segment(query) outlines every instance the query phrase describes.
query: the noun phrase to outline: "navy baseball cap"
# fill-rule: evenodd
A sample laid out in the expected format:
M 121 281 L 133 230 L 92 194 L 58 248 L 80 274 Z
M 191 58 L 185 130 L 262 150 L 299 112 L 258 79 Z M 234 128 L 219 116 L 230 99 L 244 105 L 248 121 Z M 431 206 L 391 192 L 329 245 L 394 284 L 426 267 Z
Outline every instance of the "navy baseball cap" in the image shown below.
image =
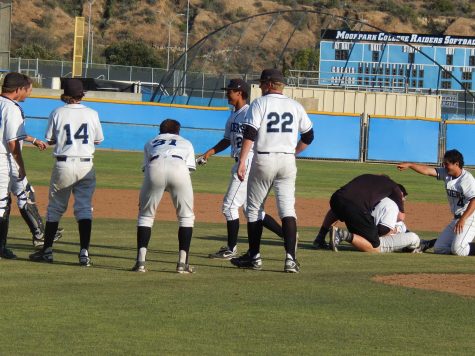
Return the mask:
M 264 69 L 261 74 L 261 76 L 259 80 L 259 82 L 265 82 L 269 81 L 274 82 L 285 83 L 285 80 L 283 75 L 281 71 L 277 69 L 271 68 L 269 69 Z
M 68 79 L 64 81 L 63 85 L 64 95 L 72 97 L 76 97 L 83 96 L 84 94 L 84 90 L 82 81 L 78 79 Z
M 231 79 L 228 84 L 225 88 L 220 88 L 223 90 L 238 90 L 244 92 L 248 94 L 250 89 L 250 88 L 246 81 L 238 78 L 236 79 Z

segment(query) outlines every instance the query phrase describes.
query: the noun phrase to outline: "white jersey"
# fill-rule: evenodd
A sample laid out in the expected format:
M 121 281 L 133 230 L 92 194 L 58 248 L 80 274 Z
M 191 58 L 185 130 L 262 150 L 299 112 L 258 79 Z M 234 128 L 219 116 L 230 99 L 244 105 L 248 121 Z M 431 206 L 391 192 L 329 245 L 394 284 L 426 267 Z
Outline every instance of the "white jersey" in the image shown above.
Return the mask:
M 245 124 L 249 125 L 257 130 L 258 134 L 254 146 L 254 151 L 261 152 L 283 153 L 294 154 L 296 146 L 298 142 L 298 133 L 306 133 L 312 129 L 312 123 L 302 105 L 296 101 L 281 94 L 268 94 L 253 101 L 246 115 Z
M 178 135 L 166 133 L 167 134 L 160 134 L 145 144 L 144 149 L 144 167 L 151 161 L 159 157 L 165 158 L 166 157 L 181 158 L 190 170 L 195 170 L 196 168 L 194 150 L 191 142 Z
M 233 111 L 230 116 L 226 123 L 225 129 L 224 138 L 230 141 L 231 149 L 231 157 L 235 158 L 239 157 L 242 145 L 243 137 L 243 125 L 245 118 L 247 112 L 249 108 L 249 104 L 243 105 L 243 107 L 236 111 Z M 252 154 L 252 147 L 251 152 Z
M 392 230 L 394 230 L 396 226 L 399 210 L 397 204 L 388 197 L 384 198 L 376 205 L 371 214 L 373 216 L 374 220 L 376 226 L 381 225 L 385 226 Z
M 26 136 L 24 128 L 24 124 L 23 115 L 22 111 L 19 105 L 14 101 L 6 97 L 0 96 L 0 134 L 2 138 L 0 145 L 0 154 L 9 154 L 8 142 L 16 140 L 23 140 Z
M 456 216 L 460 216 L 466 210 L 471 199 L 475 197 L 475 180 L 471 173 L 463 169 L 461 174 L 458 178 L 448 175 L 446 168 L 441 167 L 436 168 L 437 175 L 436 179 L 445 181 L 447 196 L 451 211 Z
M 55 156 L 79 157 L 84 158 L 92 158 L 95 151 L 95 144 L 102 142 L 104 140 L 102 129 L 97 112 L 81 104 L 66 104 L 65 106 L 55 109 L 50 115 L 45 136 L 46 140 L 56 142 L 53 154 Z

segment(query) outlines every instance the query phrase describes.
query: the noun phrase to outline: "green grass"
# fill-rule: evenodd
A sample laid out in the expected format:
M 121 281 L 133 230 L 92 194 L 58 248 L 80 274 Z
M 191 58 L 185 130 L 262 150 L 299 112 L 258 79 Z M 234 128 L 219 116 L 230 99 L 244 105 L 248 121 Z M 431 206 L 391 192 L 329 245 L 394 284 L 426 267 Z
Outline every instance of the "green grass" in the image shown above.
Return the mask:
M 297 160 L 298 172 L 296 193 L 298 197 L 311 198 L 329 198 L 333 192 L 356 176 L 363 173 L 386 174 L 406 187 L 411 201 L 421 201 L 443 203 L 447 202 L 443 184 L 430 177 L 426 177 L 411 171 L 399 172 L 394 164 L 374 164 L 351 162 L 338 162 L 303 160 Z M 97 173 L 97 188 L 127 189 L 139 189 L 142 182 L 142 166 L 143 154 L 139 152 L 122 152 L 102 150 L 98 150 L 95 155 L 95 165 Z M 195 192 L 221 194 L 226 191 L 229 180 L 230 170 L 234 162 L 228 157 L 212 157 L 206 166 L 200 167 L 192 175 L 193 186 Z M 34 185 L 49 185 L 50 174 L 53 163 L 50 149 L 46 152 L 40 152 L 35 149 L 24 149 L 28 177 Z
M 403 354 L 468 354 L 475 344 L 470 332 L 473 325 L 473 299 L 442 293 L 384 285 L 370 281 L 375 274 L 410 273 L 475 273 L 473 259 L 448 256 L 398 254 L 371 255 L 350 251 L 335 253 L 309 250 L 314 231 L 302 229 L 299 255 L 303 271 L 297 275 L 283 274 L 283 247 L 279 239 L 265 232 L 262 247 L 264 270 L 259 272 L 236 269 L 227 262 L 210 260 L 205 256 L 220 246 L 224 238 L 224 224 L 196 224 L 190 261 L 198 269 L 195 275 L 181 275 L 174 273 L 177 256 L 176 222 L 156 222 L 148 255 L 148 274 L 129 273 L 135 258 L 135 221 L 98 219 L 94 221 L 91 252 L 94 265 L 87 269 L 77 266 L 78 236 L 73 219 L 63 219 L 62 224 L 66 230 L 64 238 L 55 243 L 55 264 L 35 264 L 26 260 L 32 249 L 23 224 L 15 217 L 11 223 L 10 244 L 19 256 L 17 261 L 0 261 L 2 288 L 2 354 L 237 354 L 373 354 L 380 353 Z M 246 243 L 242 238 L 239 245 L 244 250 Z
M 0 260 L 2 307 L 0 330 L 2 341 L 1 354 L 254 354 L 471 354 L 475 344 L 472 334 L 474 307 L 473 299 L 445 293 L 384 285 L 371 281 L 371 277 L 378 274 L 409 273 L 475 273 L 475 265 L 470 257 L 401 254 L 371 255 L 348 250 L 337 254 L 326 251 L 313 251 L 309 247 L 317 228 L 300 228 L 299 260 L 302 264 L 302 274 L 292 275 L 282 273 L 284 253 L 281 240 L 265 232 L 262 247 L 264 270 L 259 272 L 236 269 L 227 262 L 210 260 L 206 257 L 225 242 L 225 224 L 196 223 L 189 262 L 198 268 L 195 275 L 179 275 L 174 272 L 177 258 L 177 222 L 155 222 L 148 257 L 148 274 L 130 273 L 136 253 L 135 220 L 94 219 L 91 253 L 94 265 L 87 269 L 77 266 L 78 236 L 75 220 L 66 218 L 61 221 L 66 230 L 64 238 L 55 244 L 55 264 L 33 264 L 26 259 L 32 250 L 26 227 L 19 217 L 11 217 L 9 246 L 20 256 L 18 261 Z M 394 165 L 329 162 L 298 161 L 298 196 L 328 198 L 332 192 L 355 176 L 364 172 L 385 173 L 406 185 L 413 201 L 446 202 L 441 182 L 409 172 L 397 172 Z M 140 153 L 100 151 L 95 155 L 98 188 L 138 189 L 142 178 Z M 228 158 L 212 158 L 207 165 L 193 174 L 194 191 L 224 194 L 232 161 Z M 47 185 L 52 164 L 51 154 L 25 149 L 28 178 L 36 185 Z M 242 252 L 246 247 L 245 227 L 242 223 L 239 246 Z M 421 234 L 431 236 L 436 232 L 428 231 Z

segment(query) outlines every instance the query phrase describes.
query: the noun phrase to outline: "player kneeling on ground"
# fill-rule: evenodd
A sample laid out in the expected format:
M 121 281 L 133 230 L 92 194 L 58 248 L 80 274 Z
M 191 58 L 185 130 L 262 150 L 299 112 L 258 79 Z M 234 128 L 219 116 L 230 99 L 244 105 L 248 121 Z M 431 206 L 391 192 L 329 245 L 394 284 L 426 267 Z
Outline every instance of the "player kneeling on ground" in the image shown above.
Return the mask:
M 96 184 L 96 178 L 93 163 L 93 155 L 95 151 L 95 146 L 104 140 L 102 129 L 97 112 L 85 106 L 80 103 L 85 94 L 82 83 L 79 79 L 70 79 L 64 82 L 64 93 L 60 98 L 67 104 L 56 109 L 50 114 L 45 137 L 50 145 L 55 145 L 53 154 L 55 161 L 51 177 L 45 229 L 44 245 L 42 249 L 29 256 L 30 260 L 37 262 L 53 262 L 53 242 L 58 229 L 59 221 L 67 208 L 71 192 L 74 196 L 74 212 L 78 225 L 80 240 L 79 264 L 86 267 L 91 265 L 91 260 L 89 256 L 89 249 L 92 226 L 92 198 Z
M 471 173 L 463 169 L 464 163 L 463 155 L 458 151 L 454 149 L 446 152 L 443 161 L 443 167 L 436 168 L 418 164 L 410 163 L 401 163 L 396 167 L 400 170 L 405 170 L 409 168 L 421 174 L 431 176 L 444 181 L 447 195 L 453 219 L 445 229 L 441 232 L 436 241 L 432 240 L 430 242 L 434 243 L 434 252 L 437 254 L 452 254 L 462 256 L 475 255 L 475 243 L 473 243 L 475 235 L 475 193 L 475 180 Z
M 407 194 L 403 186 L 396 183 L 386 176 L 380 175 L 365 174 L 357 177 L 335 192 L 330 199 L 331 208 L 327 213 L 314 245 L 323 243 L 326 232 L 330 231 L 331 246 L 334 251 L 338 251 L 338 246 L 341 241 L 347 241 L 359 250 L 365 252 L 392 252 L 406 248 L 413 249 L 419 247 L 419 237 L 413 233 L 395 233 L 396 221 L 404 221 L 404 198 Z M 349 231 L 344 230 L 331 226 L 338 220 L 344 221 Z
M 188 263 L 189 251 L 194 223 L 193 202 L 193 193 L 192 184 L 189 172 L 195 170 L 195 159 L 193 146 L 189 141 L 179 136 L 180 130 L 180 124 L 177 120 L 167 119 L 160 124 L 160 134 L 145 145 L 144 150 L 144 180 L 141 188 L 139 200 L 139 212 L 137 226 L 137 260 L 132 270 L 138 272 L 146 272 L 145 265 L 145 259 L 156 212 L 165 191 L 170 193 L 179 222 L 178 238 L 179 242 L 179 257 L 176 270 L 179 273 L 192 273 L 193 269 Z

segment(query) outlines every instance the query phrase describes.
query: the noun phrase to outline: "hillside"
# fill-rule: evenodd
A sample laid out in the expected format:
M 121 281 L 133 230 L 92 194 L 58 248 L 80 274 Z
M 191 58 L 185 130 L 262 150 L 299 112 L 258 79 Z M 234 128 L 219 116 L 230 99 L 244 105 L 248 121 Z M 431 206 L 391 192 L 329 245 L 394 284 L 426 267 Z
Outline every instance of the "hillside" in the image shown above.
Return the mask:
M 330 0 L 320 1 L 298 0 L 243 0 L 236 2 L 213 0 L 190 0 L 189 46 L 219 27 L 243 17 L 271 11 L 305 8 L 361 20 L 387 31 L 445 34 L 471 36 L 475 30 L 475 7 L 470 0 L 440 0 L 428 1 L 406 0 L 362 0 L 350 1 Z M 166 67 L 167 49 L 169 35 L 171 63 L 183 52 L 186 28 L 186 0 L 95 0 L 92 5 L 93 51 L 93 63 L 103 63 Z M 85 0 L 62 1 L 58 0 L 13 0 L 12 53 L 14 57 L 71 60 L 73 47 L 74 16 L 86 16 L 86 26 L 89 14 L 89 3 Z M 314 47 L 322 23 L 328 25 L 328 17 L 316 16 L 299 25 L 290 47 L 298 49 Z M 278 25 L 279 33 L 268 37 L 262 45 L 263 52 L 283 47 L 281 35 L 292 32 L 297 18 L 290 16 L 283 16 Z M 268 17 L 254 19 L 246 31 L 247 35 L 258 36 L 267 26 Z M 334 21 L 329 27 L 344 26 L 342 22 Z M 212 70 L 213 61 L 209 62 L 207 70 Z M 260 65 L 264 59 L 256 61 L 253 65 Z

